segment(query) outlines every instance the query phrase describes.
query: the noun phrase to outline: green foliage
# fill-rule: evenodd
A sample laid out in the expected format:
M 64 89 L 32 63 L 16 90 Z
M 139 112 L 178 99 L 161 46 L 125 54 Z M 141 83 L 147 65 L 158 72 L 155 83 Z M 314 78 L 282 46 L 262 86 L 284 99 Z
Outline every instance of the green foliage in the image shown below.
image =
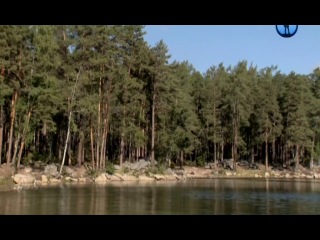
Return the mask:
M 115 172 L 115 168 L 113 164 L 114 163 L 108 162 L 107 161 L 106 168 L 106 173 L 107 173 L 111 175 L 113 175 Z
M 164 175 L 166 168 L 166 166 L 162 164 L 159 164 L 159 165 L 152 167 L 147 170 L 147 175 L 153 174 L 157 174 Z
M 67 146 L 68 154 L 71 154 L 71 164 L 90 160 L 95 165 L 94 169 L 104 169 L 112 174 L 114 169 L 107 159 L 119 161 L 121 154 L 123 161 L 133 161 L 141 156 L 151 155 L 153 138 L 155 159 L 178 159 L 182 155 L 189 165 L 204 166 L 206 161 L 230 157 L 233 148 L 236 159 L 244 158 L 263 159 L 265 155 L 264 147 L 266 143 L 270 146 L 269 152 L 274 161 L 282 162 L 283 146 L 287 147 L 288 152 L 300 147 L 304 151 L 304 157 L 314 153 L 314 160 L 319 159 L 320 125 L 320 69 L 316 69 L 309 76 L 292 73 L 283 75 L 273 65 L 260 70 L 243 60 L 234 66 L 225 67 L 222 63 L 217 66 L 211 66 L 204 75 L 199 72 L 187 61 L 169 63 L 170 58 L 168 46 L 161 40 L 154 46 L 148 46 L 144 38 L 144 27 L 137 25 L 103 25 L 99 26 L 73 25 L 49 26 L 0 26 L 0 125 L 8 136 L 12 129 L 12 141 L 5 135 L 0 151 L 2 163 L 7 154 L 7 146 L 12 146 L 11 152 L 14 152 L 14 142 L 17 141 L 17 156 L 21 148 L 21 158 L 23 162 L 40 161 L 45 163 L 62 160 L 68 128 L 68 116 L 72 112 L 70 137 Z M 160 165 L 151 171 L 162 172 Z M 71 99 L 71 90 L 75 89 L 74 99 Z M 271 150 L 273 143 L 277 151 Z M 97 172 L 92 170 L 92 176 Z
M 203 154 L 199 156 L 198 156 L 196 160 L 196 163 L 198 167 L 204 167 L 206 163 L 206 156 L 207 155 Z

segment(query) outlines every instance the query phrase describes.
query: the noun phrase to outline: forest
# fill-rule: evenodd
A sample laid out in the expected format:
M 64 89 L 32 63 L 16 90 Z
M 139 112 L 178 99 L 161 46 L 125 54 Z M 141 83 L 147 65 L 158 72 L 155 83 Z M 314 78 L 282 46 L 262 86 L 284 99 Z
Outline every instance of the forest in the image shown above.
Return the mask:
M 94 169 L 103 169 L 109 163 L 122 165 L 126 161 L 136 161 L 141 158 L 150 159 L 151 164 L 164 163 L 169 159 L 177 164 L 191 164 L 202 166 L 209 162 L 216 164 L 223 159 L 234 159 L 234 163 L 242 160 L 264 163 L 267 171 L 270 165 L 297 166 L 302 164 L 311 168 L 320 160 L 320 68 L 307 75 L 301 75 L 294 72 L 283 74 L 275 65 L 260 69 L 243 59 L 234 66 L 226 66 L 222 63 L 211 67 L 204 73 L 200 73 L 187 61 L 170 63 L 169 47 L 161 40 L 154 46 L 149 46 L 144 38 L 144 25 L 101 25 L 97 26 L 65 25 L 54 26 L 36 25 L 0 26 L 0 164 L 6 163 L 16 167 L 36 161 L 77 166 L 88 164 Z

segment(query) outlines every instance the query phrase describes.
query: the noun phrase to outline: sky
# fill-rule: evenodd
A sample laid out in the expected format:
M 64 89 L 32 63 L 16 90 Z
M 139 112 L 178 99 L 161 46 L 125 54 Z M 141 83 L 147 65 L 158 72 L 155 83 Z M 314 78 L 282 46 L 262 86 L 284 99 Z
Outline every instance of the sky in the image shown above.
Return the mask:
M 320 26 L 314 25 L 299 25 L 296 34 L 289 38 L 283 38 L 277 33 L 275 25 L 170 25 L 145 25 L 146 34 L 145 39 L 150 46 L 153 46 L 162 39 L 168 47 L 171 56 L 170 63 L 175 60 L 180 62 L 186 60 L 194 66 L 194 68 L 204 74 L 211 66 L 218 66 L 221 62 L 227 67 L 234 66 L 240 61 L 247 60 L 249 65 L 252 64 L 260 69 L 265 67 L 276 66 L 283 73 L 287 74 L 293 71 L 298 74 L 308 74 L 312 73 L 313 69 L 320 66 Z

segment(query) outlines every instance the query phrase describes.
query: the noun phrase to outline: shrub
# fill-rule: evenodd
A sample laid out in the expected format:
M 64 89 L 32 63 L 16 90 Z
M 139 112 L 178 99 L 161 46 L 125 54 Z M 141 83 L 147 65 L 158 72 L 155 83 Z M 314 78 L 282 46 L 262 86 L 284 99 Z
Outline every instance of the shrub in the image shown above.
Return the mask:
M 113 175 L 115 172 L 115 168 L 113 164 L 109 162 L 107 162 L 106 167 L 106 173 L 111 174 L 109 175 Z

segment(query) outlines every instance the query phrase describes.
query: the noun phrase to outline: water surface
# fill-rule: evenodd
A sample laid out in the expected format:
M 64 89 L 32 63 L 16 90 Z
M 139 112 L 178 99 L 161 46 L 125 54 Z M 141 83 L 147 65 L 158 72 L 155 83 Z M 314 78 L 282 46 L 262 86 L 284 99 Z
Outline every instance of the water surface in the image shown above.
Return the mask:
M 190 180 L 178 182 L 147 182 L 143 183 L 133 182 L 115 182 L 103 184 L 66 184 L 44 187 L 38 189 L 15 191 L 0 191 L 0 214 L 23 215 L 36 214 L 57 215 L 74 215 L 78 214 L 87 215 L 114 215 L 179 214 L 191 215 L 196 214 L 217 215 L 234 214 L 238 215 L 247 214 L 261 214 L 265 215 L 272 214 L 320 214 L 320 181 L 314 180 L 297 180 L 291 179 L 287 180 L 261 179 L 210 179 L 206 180 Z

